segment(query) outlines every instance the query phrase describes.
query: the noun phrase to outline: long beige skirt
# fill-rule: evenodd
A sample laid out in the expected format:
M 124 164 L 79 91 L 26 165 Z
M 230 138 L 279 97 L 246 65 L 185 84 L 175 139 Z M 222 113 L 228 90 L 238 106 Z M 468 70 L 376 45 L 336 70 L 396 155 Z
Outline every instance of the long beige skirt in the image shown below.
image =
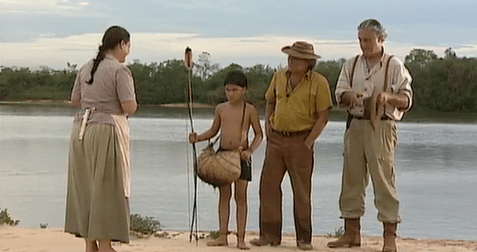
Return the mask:
M 129 243 L 129 199 L 125 197 L 119 144 L 113 125 L 105 124 L 93 124 L 85 128 L 83 140 L 79 140 L 80 125 L 73 126 L 70 142 L 66 210 L 65 231 L 90 240 L 110 240 Z

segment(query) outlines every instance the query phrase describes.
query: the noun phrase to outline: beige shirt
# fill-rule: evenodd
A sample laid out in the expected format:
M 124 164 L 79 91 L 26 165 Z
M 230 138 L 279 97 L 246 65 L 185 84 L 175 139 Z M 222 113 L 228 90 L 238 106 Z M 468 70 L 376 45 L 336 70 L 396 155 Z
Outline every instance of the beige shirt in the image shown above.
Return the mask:
M 375 87 L 379 90 L 383 90 L 386 67 L 386 63 L 391 55 L 385 51 L 380 61 L 372 69 L 368 69 L 366 60 L 364 56 L 360 55 L 356 64 L 353 78 L 352 87 L 350 87 L 350 81 L 352 69 L 355 57 L 350 59 L 345 62 L 338 80 L 335 93 L 338 104 L 340 103 L 342 94 L 352 90 L 363 94 L 363 98 L 371 97 Z M 405 112 L 411 108 L 412 104 L 413 92 L 411 86 L 412 78 L 409 72 L 397 57 L 393 57 L 389 62 L 387 92 L 397 93 L 406 95 L 409 99 L 409 103 L 406 109 L 400 110 L 390 104 L 386 104 L 385 109 L 385 115 L 394 120 L 401 120 Z M 347 109 L 349 113 L 356 116 L 363 116 L 364 110 L 363 105 L 358 106 L 352 106 Z
M 111 115 L 119 115 L 123 113 L 120 103 L 135 100 L 135 94 L 134 81 L 131 72 L 126 66 L 118 61 L 112 56 L 108 54 L 100 63 L 94 75 L 94 82 L 90 85 L 85 82 L 91 79 L 91 71 L 93 64 L 92 60 L 83 66 L 78 72 L 75 81 L 71 96 L 81 103 L 81 109 L 75 117 L 75 123 L 80 124 L 85 109 L 89 108 L 92 109 L 87 124 L 99 124 L 103 123 L 115 125 Z

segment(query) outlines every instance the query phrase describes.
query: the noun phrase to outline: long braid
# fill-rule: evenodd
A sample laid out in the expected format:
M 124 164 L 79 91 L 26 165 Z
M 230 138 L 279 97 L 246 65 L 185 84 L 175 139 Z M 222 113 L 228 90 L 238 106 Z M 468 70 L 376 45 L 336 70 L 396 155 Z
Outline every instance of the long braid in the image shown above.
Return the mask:
M 97 70 L 100 63 L 106 56 L 107 51 L 115 48 L 121 41 L 128 42 L 130 41 L 130 34 L 123 28 L 119 26 L 112 26 L 107 29 L 102 39 L 102 45 L 98 49 L 99 51 L 96 57 L 93 61 L 93 66 L 91 70 L 91 79 L 85 83 L 90 85 L 94 82 L 94 75 Z
M 93 66 L 91 70 L 91 76 L 90 80 L 86 82 L 86 83 L 90 85 L 93 83 L 94 79 L 94 74 L 96 71 L 100 63 L 105 57 L 105 51 L 104 46 L 99 46 L 99 51 L 96 58 L 93 61 Z

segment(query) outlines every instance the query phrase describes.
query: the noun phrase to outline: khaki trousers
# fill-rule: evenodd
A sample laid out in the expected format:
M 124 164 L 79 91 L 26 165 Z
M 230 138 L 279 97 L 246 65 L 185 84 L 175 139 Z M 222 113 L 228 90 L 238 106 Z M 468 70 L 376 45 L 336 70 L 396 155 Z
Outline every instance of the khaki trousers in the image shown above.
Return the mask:
M 341 193 L 339 202 L 342 218 L 359 218 L 363 216 L 365 211 L 365 190 L 368 184 L 370 175 L 373 185 L 375 199 L 374 202 L 378 212 L 378 220 L 382 222 L 400 222 L 399 209 L 399 203 L 396 194 L 394 158 L 394 154 L 397 141 L 396 121 L 388 120 L 381 120 L 377 122 L 376 130 L 373 129 L 369 120 L 363 120 L 353 119 L 349 128 L 345 134 L 344 145 L 344 158 Z
M 281 242 L 282 222 L 282 193 L 281 186 L 285 173 L 288 173 L 291 183 L 294 199 L 294 216 L 296 236 L 298 241 L 305 243 L 310 243 L 312 234 L 311 215 L 311 181 L 313 169 L 313 149 L 309 151 L 304 142 L 309 133 L 308 131 L 294 136 L 284 136 L 276 132 L 271 132 L 267 138 L 267 144 L 265 158 L 261 175 L 259 195 L 260 195 L 260 212 L 259 216 L 260 226 L 260 237 L 271 242 Z

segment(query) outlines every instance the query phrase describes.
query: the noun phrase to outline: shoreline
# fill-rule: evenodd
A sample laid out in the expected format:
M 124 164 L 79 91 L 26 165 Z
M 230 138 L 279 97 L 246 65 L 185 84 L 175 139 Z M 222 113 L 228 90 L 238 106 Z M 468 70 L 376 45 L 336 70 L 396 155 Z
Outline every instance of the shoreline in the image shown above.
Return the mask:
M 22 100 L 20 101 L 0 101 L 0 105 L 68 105 L 68 106 L 72 103 L 68 100 Z M 172 103 L 168 104 L 145 104 L 140 106 L 154 107 L 157 106 L 157 107 L 174 108 L 187 108 L 187 103 Z M 193 108 L 212 108 L 215 106 L 211 105 L 202 103 L 193 103 L 191 104 Z
M 0 240 L 2 240 L 0 251 L 18 252 L 23 251 L 39 252 L 44 251 L 56 252 L 65 251 L 79 252 L 84 250 L 84 241 L 64 232 L 61 228 L 32 229 L 7 226 L 0 226 Z M 119 252 L 153 252 L 186 251 L 190 252 L 209 251 L 222 251 L 225 249 L 236 249 L 236 238 L 234 234 L 229 235 L 229 245 L 226 247 L 209 247 L 205 245 L 210 239 L 205 237 L 210 233 L 202 231 L 198 233 L 199 239 L 196 247 L 196 240 L 189 241 L 189 231 L 161 231 L 156 234 L 158 235 L 140 239 L 134 237 L 129 244 L 122 244 L 114 243 L 113 246 Z M 423 239 L 398 237 L 397 242 L 399 251 L 414 252 L 447 252 L 451 251 L 468 252 L 477 251 L 477 241 L 441 239 Z M 323 235 L 313 236 L 312 243 L 315 251 L 360 251 L 371 252 L 380 251 L 382 247 L 382 238 L 373 236 L 362 236 L 362 244 L 360 248 L 347 249 L 330 249 L 325 245 L 329 242 L 337 238 L 328 238 Z M 270 252 L 279 251 L 300 251 L 296 246 L 295 236 L 292 234 L 284 234 L 281 245 L 277 247 L 266 246 L 258 247 L 251 245 L 250 241 L 258 237 L 258 233 L 253 231 L 248 231 L 246 237 L 246 242 L 250 249 L 254 251 Z
M 418 123 L 441 123 L 470 124 L 477 123 L 477 112 L 469 112 L 465 111 L 457 112 L 449 112 L 419 109 L 416 108 L 411 110 L 403 119 L 401 122 Z M 0 105 L 23 106 L 52 106 L 71 107 L 69 100 L 23 100 L 21 101 L 0 101 Z M 149 114 L 154 113 L 154 108 L 178 109 L 187 109 L 187 103 L 172 103 L 168 104 L 139 104 L 139 108 L 138 112 L 141 113 L 141 107 L 146 109 L 144 110 Z M 329 119 L 331 121 L 346 121 L 346 110 L 336 106 L 332 108 Z M 197 109 L 213 109 L 215 105 L 200 103 L 192 103 L 192 108 Z M 257 107 L 257 108 L 262 118 L 265 111 L 265 107 Z

